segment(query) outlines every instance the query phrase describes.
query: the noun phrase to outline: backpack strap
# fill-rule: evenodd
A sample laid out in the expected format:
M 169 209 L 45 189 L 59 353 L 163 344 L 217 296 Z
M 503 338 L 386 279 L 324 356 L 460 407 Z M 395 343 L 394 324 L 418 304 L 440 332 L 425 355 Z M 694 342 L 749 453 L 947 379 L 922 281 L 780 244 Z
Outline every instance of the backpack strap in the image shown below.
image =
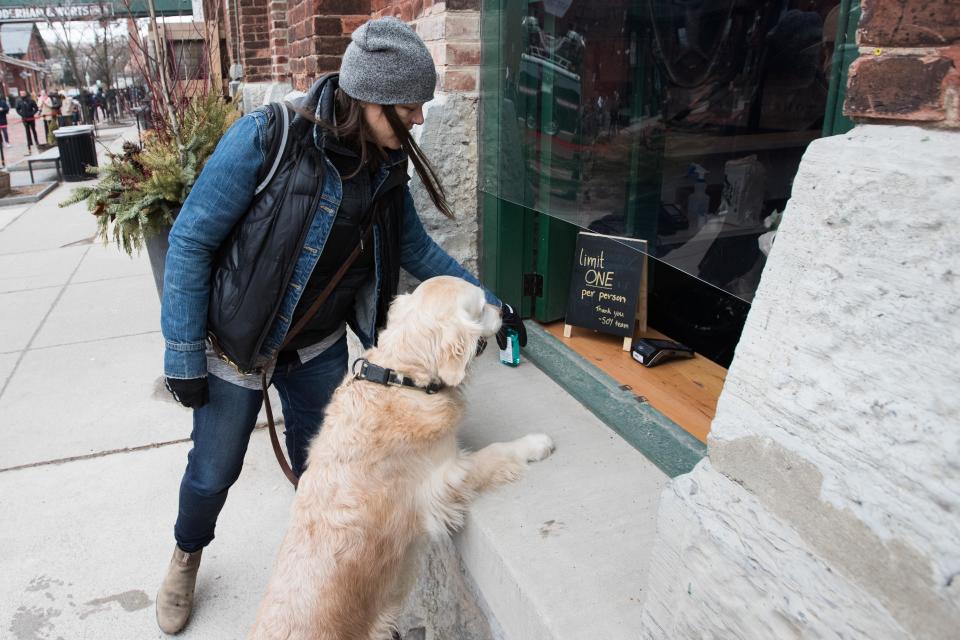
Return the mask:
M 288 109 L 286 105 L 274 102 L 269 104 L 268 108 L 272 110 L 274 117 L 274 124 L 273 137 L 270 150 L 265 159 L 266 160 L 272 159 L 269 170 L 256 187 L 254 195 L 257 195 L 267 187 L 278 169 L 288 142 L 290 118 Z M 280 134 L 278 137 L 276 129 L 278 123 L 280 127 Z

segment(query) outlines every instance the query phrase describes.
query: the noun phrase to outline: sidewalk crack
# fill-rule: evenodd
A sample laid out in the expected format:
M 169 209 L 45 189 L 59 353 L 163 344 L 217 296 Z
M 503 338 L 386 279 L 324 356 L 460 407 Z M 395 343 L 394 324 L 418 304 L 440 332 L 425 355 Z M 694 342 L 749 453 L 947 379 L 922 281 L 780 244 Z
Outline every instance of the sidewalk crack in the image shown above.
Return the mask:
M 2 398 L 27 352 L 29 351 L 36 338 L 45 325 L 50 315 L 57 306 L 64 293 L 70 285 L 89 252 L 90 248 L 89 245 L 84 251 L 67 280 L 64 284 L 39 323 L 26 345 L 21 352 L 0 389 L 0 400 Z
M 72 462 L 94 459 L 113 455 L 137 452 L 190 442 L 191 438 L 181 438 L 176 440 L 165 441 L 130 447 L 125 447 L 81 455 L 59 458 L 0 468 L 0 473 L 16 471 L 39 467 L 64 464 Z M 266 422 L 256 424 L 254 431 L 266 429 Z M 278 427 L 283 425 L 283 421 L 275 422 Z

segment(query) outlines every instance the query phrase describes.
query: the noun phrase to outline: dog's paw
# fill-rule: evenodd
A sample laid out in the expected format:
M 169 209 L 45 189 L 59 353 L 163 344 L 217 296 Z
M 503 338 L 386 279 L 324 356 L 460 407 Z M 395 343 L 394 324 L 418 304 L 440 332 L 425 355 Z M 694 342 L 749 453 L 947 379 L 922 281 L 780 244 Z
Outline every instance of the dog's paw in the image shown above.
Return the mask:
M 533 462 L 540 461 L 548 457 L 554 451 L 555 446 L 551 438 L 545 434 L 531 434 L 519 439 L 516 443 L 521 447 L 522 454 L 527 462 Z

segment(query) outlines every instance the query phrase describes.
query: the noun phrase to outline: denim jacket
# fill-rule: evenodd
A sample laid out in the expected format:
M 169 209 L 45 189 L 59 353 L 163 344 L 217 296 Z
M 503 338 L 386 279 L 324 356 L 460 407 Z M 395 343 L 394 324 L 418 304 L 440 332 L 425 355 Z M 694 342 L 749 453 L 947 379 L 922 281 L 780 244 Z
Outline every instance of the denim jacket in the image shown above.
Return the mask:
M 265 139 L 265 113 L 253 112 L 239 119 L 226 133 L 209 159 L 186 200 L 169 235 L 169 248 L 166 259 L 161 316 L 161 327 L 165 342 L 164 372 L 167 377 L 185 379 L 207 375 L 206 344 L 206 323 L 210 293 L 211 270 L 215 253 L 252 202 L 258 174 L 271 141 Z M 330 160 L 325 160 L 326 170 L 319 208 L 308 231 L 291 280 L 260 353 L 264 364 L 274 357 L 290 326 L 294 311 L 331 230 L 342 196 L 342 184 L 338 173 Z M 420 281 L 440 275 L 457 276 L 481 287 L 480 282 L 430 238 L 419 219 L 408 187 L 404 186 L 404 204 L 401 223 L 400 262 L 402 268 Z M 375 341 L 377 298 L 382 271 L 379 233 L 375 227 L 374 236 L 376 262 L 372 276 L 356 295 L 354 331 L 366 349 Z M 374 189 L 386 178 L 389 169 L 383 167 L 374 181 Z M 499 299 L 486 290 L 488 302 L 499 305 Z

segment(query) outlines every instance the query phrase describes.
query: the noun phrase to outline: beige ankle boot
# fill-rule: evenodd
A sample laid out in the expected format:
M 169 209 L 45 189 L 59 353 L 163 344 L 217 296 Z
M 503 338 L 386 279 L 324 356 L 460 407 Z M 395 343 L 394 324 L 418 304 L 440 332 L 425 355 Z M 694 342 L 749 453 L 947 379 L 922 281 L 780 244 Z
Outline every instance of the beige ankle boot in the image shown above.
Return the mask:
M 158 624 L 161 630 L 168 634 L 176 634 L 184 628 L 191 614 L 196 578 L 201 559 L 202 549 L 192 553 L 185 552 L 176 546 L 165 577 L 162 583 L 156 599 L 156 615 Z

